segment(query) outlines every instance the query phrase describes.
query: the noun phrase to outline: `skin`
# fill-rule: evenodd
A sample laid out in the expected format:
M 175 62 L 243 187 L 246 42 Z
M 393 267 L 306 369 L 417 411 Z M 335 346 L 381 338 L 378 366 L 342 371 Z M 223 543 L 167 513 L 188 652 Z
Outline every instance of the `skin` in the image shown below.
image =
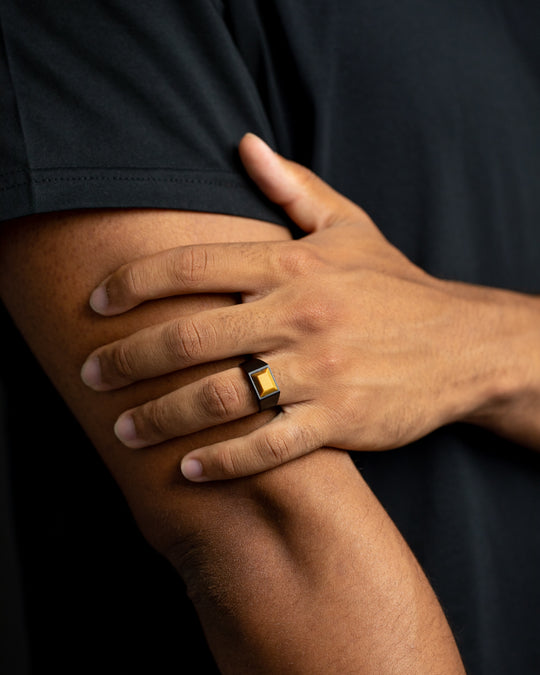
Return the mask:
M 232 217 L 165 211 L 94 211 L 45 214 L 2 224 L 0 231 L 0 295 L 24 337 L 113 474 L 148 542 L 174 565 L 185 582 L 218 665 L 223 673 L 308 673 L 463 673 L 463 669 L 452 633 L 434 593 L 412 553 L 346 454 L 325 448 L 260 475 L 229 481 L 196 485 L 182 478 L 179 465 L 188 452 L 246 434 L 270 420 L 274 412 L 259 414 L 165 441 L 151 451 L 127 448 L 113 433 L 114 423 L 121 413 L 234 366 L 238 358 L 198 365 L 111 391 L 96 392 L 83 384 L 79 373 L 87 355 L 102 345 L 124 339 L 142 329 L 234 305 L 235 297 L 228 294 L 189 294 L 147 303 L 117 317 L 102 318 L 87 305 L 90 294 L 103 278 L 130 261 L 176 247 L 210 243 L 287 240 L 288 232 L 271 224 Z M 178 665 L 181 669 L 186 646 L 178 635 Z
M 305 168 L 278 156 L 256 136 L 246 135 L 239 148 L 247 170 L 262 191 L 308 233 L 302 240 L 185 247 L 135 261 L 114 272 L 92 295 L 92 308 L 109 317 L 129 310 L 146 300 L 188 293 L 232 292 L 241 294 L 243 304 L 213 310 L 145 329 L 93 352 L 83 367 L 82 378 L 95 390 L 107 390 L 211 360 L 252 353 L 269 362 L 280 389 L 280 413 L 267 424 L 243 436 L 196 449 L 185 457 L 181 467 L 187 479 L 203 481 L 240 477 L 264 471 L 325 446 L 349 450 L 386 450 L 403 446 L 444 425 L 459 421 L 481 425 L 531 448 L 540 449 L 540 298 L 512 292 L 440 280 L 425 273 L 392 246 L 362 209 L 339 194 Z M 141 448 L 254 413 L 258 406 L 242 371 L 236 367 L 208 377 L 124 412 L 115 423 L 116 434 L 128 447 Z

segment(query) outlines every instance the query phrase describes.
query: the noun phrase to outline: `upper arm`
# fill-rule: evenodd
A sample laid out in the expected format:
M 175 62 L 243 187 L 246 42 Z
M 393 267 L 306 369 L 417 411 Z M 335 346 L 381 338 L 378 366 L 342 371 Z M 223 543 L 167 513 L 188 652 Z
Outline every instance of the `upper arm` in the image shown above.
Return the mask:
M 163 523 L 163 513 L 169 513 L 183 492 L 197 505 L 201 498 L 206 500 L 211 491 L 197 492 L 182 479 L 179 468 L 180 457 L 199 443 L 222 438 L 258 421 L 254 418 L 165 443 L 152 452 L 128 450 L 114 436 L 113 425 L 118 415 L 127 408 L 160 395 L 213 369 L 227 367 L 227 362 L 205 365 L 112 392 L 91 392 L 80 380 L 80 367 L 92 349 L 147 325 L 212 306 L 236 301 L 230 296 L 195 296 L 174 298 L 148 304 L 119 317 L 103 319 L 89 309 L 88 298 L 93 287 L 118 266 L 135 258 L 158 250 L 190 243 L 216 241 L 284 238 L 289 235 L 283 228 L 259 221 L 200 213 L 148 210 L 72 212 L 43 215 L 4 223 L 0 231 L 0 283 L 2 299 L 27 342 L 50 378 L 81 424 L 116 479 L 147 536 L 155 537 L 155 520 Z M 182 527 L 174 517 L 170 527 Z

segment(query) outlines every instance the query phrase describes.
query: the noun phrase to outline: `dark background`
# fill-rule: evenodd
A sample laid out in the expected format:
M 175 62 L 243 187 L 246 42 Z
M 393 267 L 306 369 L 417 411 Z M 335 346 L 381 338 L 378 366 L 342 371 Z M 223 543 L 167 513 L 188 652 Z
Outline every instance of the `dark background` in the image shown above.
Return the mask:
M 186 595 L 183 583 L 170 564 L 147 545 L 136 527 L 122 495 L 97 454 L 2 310 L 0 317 L 5 358 L 0 368 L 0 545 L 2 569 L 0 575 L 0 672 L 5 675 L 117 672 L 190 673 L 191 656 L 195 655 L 197 665 L 193 672 L 218 672 L 208 651 L 197 617 Z

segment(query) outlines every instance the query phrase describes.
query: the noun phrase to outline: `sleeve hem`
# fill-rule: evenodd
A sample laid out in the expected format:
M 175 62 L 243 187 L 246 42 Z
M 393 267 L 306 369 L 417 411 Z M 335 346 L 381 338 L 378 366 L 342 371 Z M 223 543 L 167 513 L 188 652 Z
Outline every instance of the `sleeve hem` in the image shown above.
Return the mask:
M 97 169 L 68 169 L 46 169 L 13 171 L 0 177 L 0 194 L 5 193 L 0 208 L 0 220 L 8 220 L 19 217 L 47 212 L 97 208 L 158 208 L 220 213 L 264 220 L 288 227 L 287 220 L 277 207 L 270 202 L 245 178 L 238 174 L 210 170 L 134 169 L 115 168 Z

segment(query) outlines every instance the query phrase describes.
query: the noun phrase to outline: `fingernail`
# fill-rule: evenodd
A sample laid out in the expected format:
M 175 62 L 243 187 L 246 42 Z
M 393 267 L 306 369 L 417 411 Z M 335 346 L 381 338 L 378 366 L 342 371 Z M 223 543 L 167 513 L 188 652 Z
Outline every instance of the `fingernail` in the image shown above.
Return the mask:
M 191 480 L 200 480 L 203 476 L 203 468 L 202 464 L 198 459 L 189 458 L 182 462 L 181 467 L 182 473 L 186 479 Z
M 129 413 L 124 413 L 119 417 L 114 426 L 114 431 L 118 439 L 123 443 L 131 447 L 144 444 L 144 442 L 137 438 L 137 433 L 133 418 Z
M 109 304 L 109 300 L 107 291 L 106 286 L 102 284 L 95 289 L 92 293 L 90 297 L 89 303 L 92 309 L 96 312 L 101 314 L 106 312 L 108 308 Z
M 102 377 L 99 357 L 89 357 L 82 366 L 80 375 L 83 382 L 89 387 L 95 389 L 99 389 L 102 385 Z

